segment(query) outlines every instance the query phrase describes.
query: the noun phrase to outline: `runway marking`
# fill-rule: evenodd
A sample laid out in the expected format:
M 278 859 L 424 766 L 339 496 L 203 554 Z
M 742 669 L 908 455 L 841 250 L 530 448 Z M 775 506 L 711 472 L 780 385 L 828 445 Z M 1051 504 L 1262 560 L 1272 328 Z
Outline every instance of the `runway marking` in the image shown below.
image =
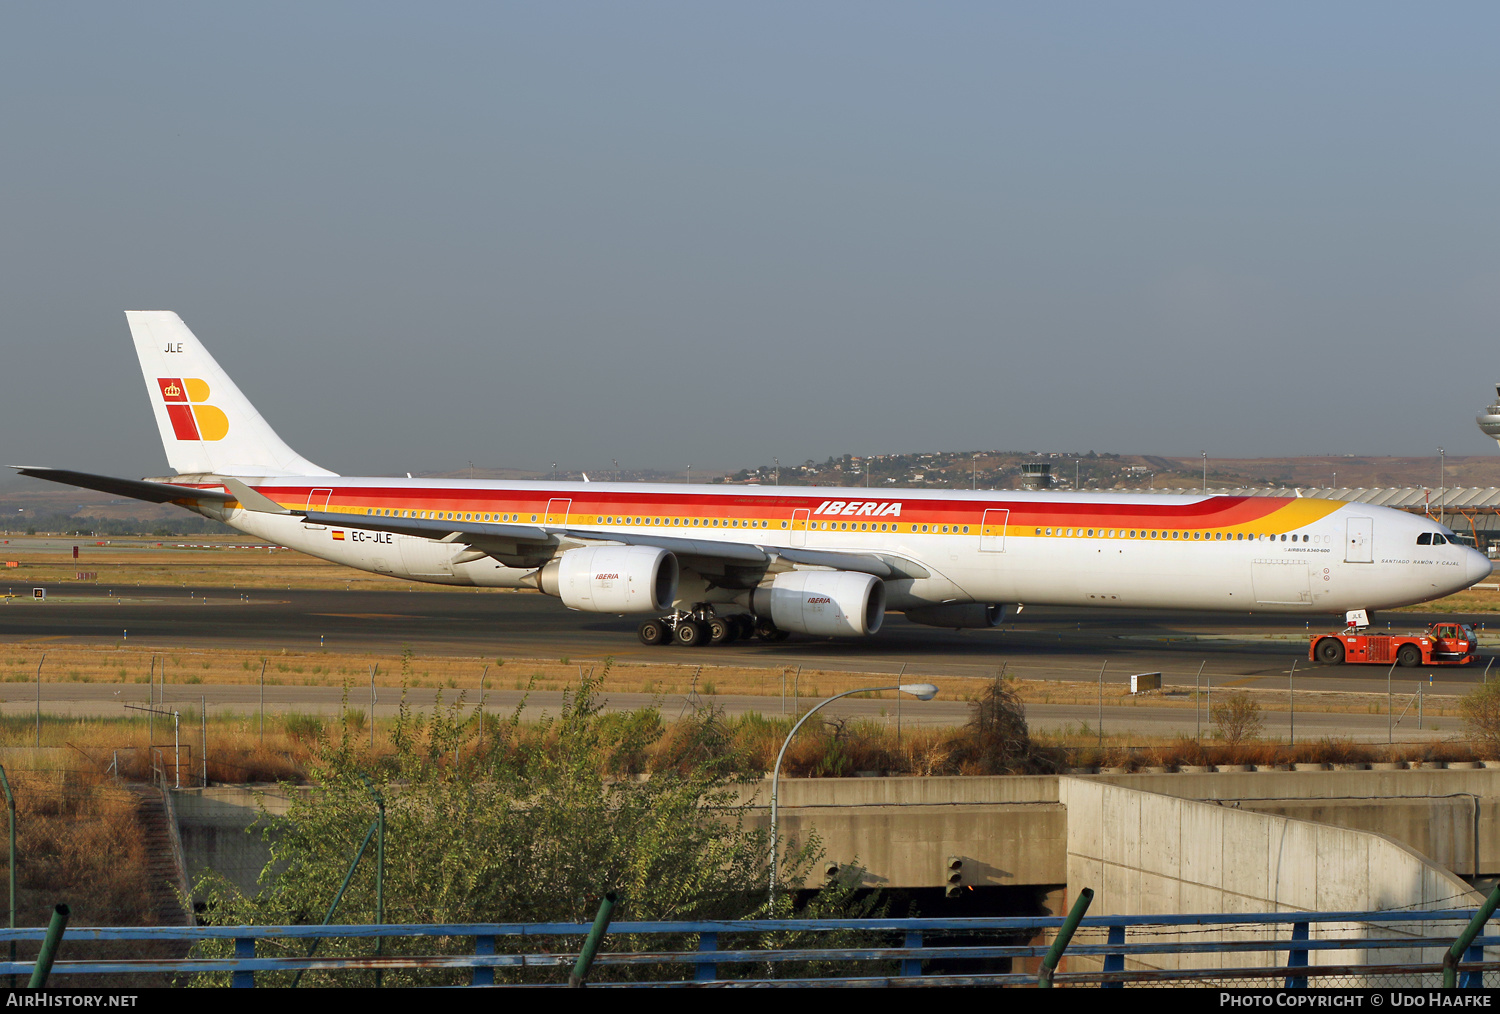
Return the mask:
M 318 616 L 365 619 L 385 619 L 412 618 L 411 614 L 367 613 L 312 613 L 308 615 Z

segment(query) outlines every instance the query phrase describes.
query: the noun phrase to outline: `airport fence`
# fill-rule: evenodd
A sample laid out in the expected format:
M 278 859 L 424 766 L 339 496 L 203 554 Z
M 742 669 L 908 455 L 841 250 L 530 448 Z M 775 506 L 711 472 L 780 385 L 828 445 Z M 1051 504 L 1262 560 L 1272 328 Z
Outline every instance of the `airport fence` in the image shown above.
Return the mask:
M 174 984 L 238 986 L 559 985 L 586 980 L 590 986 L 1036 986 L 1044 959 L 1065 920 L 1060 918 L 801 919 L 609 923 L 603 914 L 594 925 L 576 923 L 416 925 L 96 927 L 68 929 L 51 967 L 51 986 L 67 986 L 74 975 L 105 983 L 111 977 L 163 972 Z M 1484 948 L 1500 946 L 1500 936 L 1479 935 L 1455 946 L 1466 926 L 1477 930 L 1490 911 L 1422 911 L 1106 916 L 1082 919 L 1052 984 L 1077 987 L 1163 985 L 1226 988 L 1429 988 L 1444 985 L 1444 955 L 1457 946 L 1454 985 L 1482 989 L 1500 970 L 1500 961 L 1485 960 Z M 174 945 L 183 956 L 78 960 L 68 955 L 70 945 L 124 941 Z M 0 940 L 43 944 L 46 928 L 0 930 Z M 0 973 L 29 977 L 35 963 L 0 960 Z

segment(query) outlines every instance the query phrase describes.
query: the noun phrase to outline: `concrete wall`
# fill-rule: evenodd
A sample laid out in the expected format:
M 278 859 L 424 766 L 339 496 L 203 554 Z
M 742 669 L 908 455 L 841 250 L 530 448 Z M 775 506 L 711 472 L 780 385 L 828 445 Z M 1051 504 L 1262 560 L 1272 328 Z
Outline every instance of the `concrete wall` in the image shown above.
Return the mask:
M 948 855 L 963 856 L 966 872 L 975 885 L 1059 885 L 1068 881 L 1067 818 L 1056 775 L 983 777 L 782 779 L 780 791 L 782 829 L 801 836 L 816 828 L 831 860 L 863 865 L 871 884 L 904 887 L 940 887 Z M 1458 873 L 1500 874 L 1500 771 L 1477 770 L 1270 772 L 1096 776 L 1071 779 L 1190 799 L 1219 801 L 1234 809 L 1270 813 L 1388 835 Z M 175 794 L 190 875 L 212 866 L 250 890 L 269 853 L 260 837 L 243 833 L 257 815 L 257 788 L 216 787 Z M 757 807 L 769 807 L 769 781 L 747 786 L 741 798 Z M 285 810 L 285 799 L 263 796 L 272 811 Z M 754 817 L 764 823 L 769 819 L 763 808 Z M 822 870 L 816 870 L 809 884 L 821 881 Z
M 1500 770 L 1418 770 L 1396 770 L 1191 773 L 1091 776 L 1110 783 L 1183 798 L 1220 801 L 1241 808 L 1384 834 L 1404 843 L 1452 871 L 1467 876 L 1493 876 L 1500 872 Z
M 1410 848 L 1382 835 L 1154 793 L 1090 778 L 1064 777 L 1059 782 L 1059 796 L 1067 808 L 1067 871 L 1070 896 L 1087 886 L 1096 892 L 1089 915 L 1379 910 L 1464 907 L 1480 904 L 1484 899 L 1457 877 Z M 1257 966 L 1275 961 L 1270 954 L 1252 961 L 1241 955 L 1208 954 L 1154 959 L 1150 967 L 1192 967 Z M 1402 923 L 1373 931 L 1381 935 L 1410 936 L 1423 928 Z M 1434 960 L 1432 956 L 1400 951 L 1382 954 L 1380 961 Z M 1354 927 L 1334 925 L 1314 929 L 1314 937 L 1341 935 Z M 1364 957 L 1345 954 L 1325 959 L 1330 963 L 1359 962 Z M 1268 931 L 1248 929 L 1235 935 L 1244 939 L 1264 938 Z
M 257 888 L 257 879 L 270 858 L 270 850 L 259 829 L 253 826 L 262 806 L 269 813 L 284 813 L 290 802 L 277 785 L 255 787 L 227 786 L 179 790 L 173 794 L 189 884 L 195 883 L 199 875 L 209 870 L 216 871 L 252 894 Z
M 1065 879 L 1065 810 L 1058 801 L 1056 776 L 951 777 L 808 779 L 781 779 L 778 808 L 781 833 L 804 839 L 813 830 L 820 836 L 829 860 L 862 866 L 869 886 L 936 887 L 943 885 L 949 855 L 963 858 L 965 883 L 973 886 L 1062 885 Z M 769 824 L 770 782 L 766 781 L 748 788 L 741 798 L 763 809 L 755 819 L 759 827 Z M 806 886 L 819 886 L 823 876 L 822 868 L 811 871 Z

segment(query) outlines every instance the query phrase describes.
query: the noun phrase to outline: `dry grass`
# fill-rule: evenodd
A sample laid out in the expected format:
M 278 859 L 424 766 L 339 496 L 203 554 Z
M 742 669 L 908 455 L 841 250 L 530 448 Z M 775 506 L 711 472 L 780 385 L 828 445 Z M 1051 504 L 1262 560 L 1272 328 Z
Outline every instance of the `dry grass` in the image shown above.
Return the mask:
M 17 858 L 17 925 L 46 926 L 54 906 L 65 902 L 71 910 L 69 926 L 150 925 L 155 921 L 145 838 L 137 813 L 141 801 L 135 793 L 83 765 L 61 765 L 50 769 L 24 770 L 25 761 L 10 755 L 5 765 L 16 800 Z M 64 941 L 62 957 L 72 960 L 163 957 L 181 954 L 182 946 L 170 943 Z M 167 986 L 166 975 L 69 976 L 65 985 L 75 988 L 91 986 Z M 24 942 L 17 947 L 18 960 L 32 960 L 38 945 Z M 8 869 L 0 869 L 0 876 L 8 877 Z
M 416 689 L 464 689 L 470 701 L 477 700 L 482 676 L 487 690 L 522 690 L 558 691 L 576 687 L 581 677 L 602 666 L 603 659 L 504 659 L 458 656 L 316 651 L 267 653 L 237 649 L 156 649 L 123 643 L 115 647 L 60 645 L 54 642 L 13 642 L 0 647 L 0 702 L 10 696 L 21 700 L 29 691 L 17 686 L 9 696 L 3 684 L 34 684 L 43 654 L 42 681 L 144 686 L 153 679 L 175 687 L 211 684 L 257 685 L 263 664 L 267 686 L 350 686 L 355 693 L 369 685 L 372 666 L 377 686 L 396 687 L 404 682 Z M 615 692 L 685 694 L 695 689 L 700 695 L 730 694 L 780 698 L 783 674 L 788 701 L 815 699 L 875 682 L 892 684 L 894 675 L 806 669 L 686 664 L 615 664 L 603 689 Z M 936 683 L 948 700 L 977 692 L 973 679 L 923 676 L 923 680 Z M 872 698 L 895 698 L 893 691 L 867 695 Z
M 470 704 L 479 699 L 481 676 L 486 691 L 511 690 L 561 691 L 576 688 L 584 675 L 602 669 L 604 659 L 503 659 L 462 656 L 313 651 L 268 654 L 240 649 L 158 649 L 123 643 L 114 647 L 59 645 L 54 642 L 14 642 L 0 647 L 0 702 L 30 700 L 40 662 L 43 681 L 145 686 L 150 680 L 176 688 L 203 685 L 257 685 L 264 665 L 266 685 L 349 687 L 356 701 L 374 666 L 376 686 L 391 688 L 406 684 L 415 690 L 463 690 Z M 779 703 L 784 681 L 788 707 L 874 683 L 894 683 L 894 674 L 751 666 L 614 662 L 600 691 L 617 693 L 686 694 L 692 691 L 709 700 L 718 695 L 762 697 Z M 1024 703 L 1091 705 L 1099 702 L 1099 684 L 1087 681 L 1017 680 L 1012 683 Z M 1298 712 L 1384 714 L 1385 693 L 1297 691 Z M 1210 695 L 1188 689 L 1132 695 L 1124 683 L 1106 683 L 1102 694 L 1108 707 L 1181 708 L 1203 707 Z M 981 678 L 925 676 L 916 677 L 938 686 L 942 700 L 973 700 L 986 684 Z M 1215 684 L 1211 697 L 1216 702 L 1225 691 L 1244 691 L 1267 712 L 1286 711 L 1290 705 L 1285 691 L 1242 688 L 1229 681 Z M 1428 693 L 1423 707 L 1434 718 L 1458 715 L 1458 697 Z M 888 701 L 894 709 L 895 691 L 859 695 Z
M 229 548 L 253 540 L 194 536 L 169 539 L 110 539 L 111 551 L 103 552 L 93 539 L 68 540 L 69 550 L 39 552 L 27 550 L 27 539 L 14 539 L 0 546 L 0 561 L 18 563 L 18 567 L 0 569 L 0 596 L 13 581 L 15 592 L 25 595 L 33 584 L 47 584 L 51 595 L 65 595 L 67 585 L 83 584 L 122 589 L 138 587 L 207 587 L 232 590 L 263 589 L 322 589 L 391 590 L 400 586 L 416 590 L 453 591 L 450 586 L 400 582 L 287 550 L 258 550 Z M 76 576 L 78 572 L 97 572 L 97 578 L 78 583 Z M 114 546 L 140 547 L 139 551 L 115 552 Z M 71 558 L 71 545 L 80 546 L 80 559 Z M 494 593 L 493 589 L 464 589 L 471 592 Z
M 1482 750 L 1462 739 L 1434 743 L 1370 744 L 1335 738 L 1289 744 L 1269 741 L 1250 741 L 1232 745 L 1210 739 L 1199 741 L 1189 738 L 1164 739 L 1154 742 L 1127 742 L 1109 736 L 1101 746 L 1090 736 L 1040 736 L 1043 747 L 1060 751 L 1065 766 L 1084 768 L 1123 768 L 1134 772 L 1150 767 L 1178 768 L 1183 766 L 1252 765 L 1263 767 L 1288 767 L 1294 764 L 1363 764 L 1387 762 L 1459 762 L 1497 759 L 1493 751 Z

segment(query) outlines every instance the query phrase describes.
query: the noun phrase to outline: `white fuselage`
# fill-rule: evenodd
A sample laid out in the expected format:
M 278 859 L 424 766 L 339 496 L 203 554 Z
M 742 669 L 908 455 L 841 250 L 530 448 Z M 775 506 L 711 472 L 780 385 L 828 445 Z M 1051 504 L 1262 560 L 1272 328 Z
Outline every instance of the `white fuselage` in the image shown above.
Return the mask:
M 1437 598 L 1464 588 L 1490 574 L 1490 564 L 1481 554 L 1459 544 L 1417 545 L 1418 534 L 1447 531 L 1427 518 L 1368 505 L 1295 498 L 1034 493 L 1014 491 L 860 490 L 798 487 L 753 487 L 594 483 L 531 483 L 338 477 L 244 480 L 283 506 L 385 516 L 450 517 L 560 525 L 607 540 L 614 534 L 685 536 L 695 540 L 868 554 L 916 565 L 885 581 L 890 609 L 959 602 L 1327 613 L 1394 607 Z M 243 531 L 333 562 L 402 579 L 456 585 L 517 588 L 533 571 L 464 553 L 465 545 L 405 535 L 308 524 L 297 516 L 234 509 L 223 520 Z M 732 591 L 684 579 L 681 601 L 731 601 Z

